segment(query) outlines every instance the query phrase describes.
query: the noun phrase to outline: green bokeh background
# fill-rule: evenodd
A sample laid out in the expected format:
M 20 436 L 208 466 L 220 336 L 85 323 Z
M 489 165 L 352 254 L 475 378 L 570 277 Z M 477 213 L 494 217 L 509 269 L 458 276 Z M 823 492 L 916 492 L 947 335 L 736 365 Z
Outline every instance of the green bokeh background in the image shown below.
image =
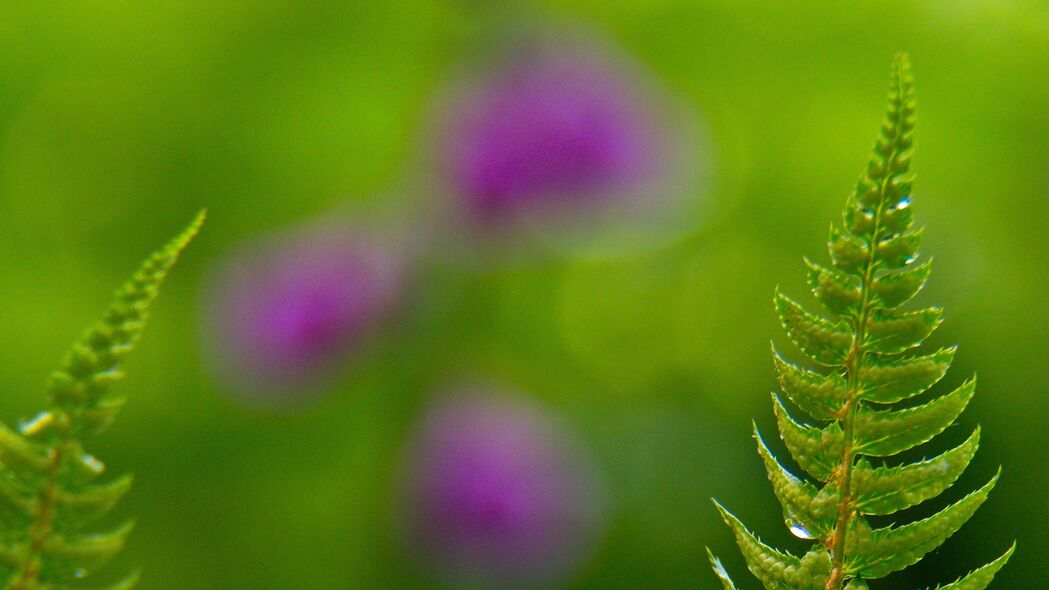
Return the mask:
M 404 204 L 422 199 L 417 170 L 430 99 L 501 16 L 483 1 L 287 2 L 254 0 L 88 0 L 77 2 L 1 2 L 0 9 L 0 402 L 7 423 L 39 410 L 41 383 L 66 346 L 102 309 L 110 292 L 144 255 L 206 205 L 212 216 L 159 300 L 153 323 L 128 367 L 128 410 L 95 447 L 114 472 L 134 471 L 137 484 L 121 508 L 140 523 L 113 571 L 143 566 L 142 589 L 428 588 L 434 584 L 398 549 L 390 494 L 402 438 L 430 390 L 463 373 L 484 375 L 530 391 L 569 419 L 604 469 L 613 508 L 606 538 L 571 588 L 714 588 L 703 545 L 714 547 L 745 588 L 755 588 L 708 498 L 716 495 L 776 546 L 803 548 L 785 529 L 750 437 L 751 419 L 771 435 L 769 338 L 787 348 L 770 305 L 774 286 L 803 295 L 803 255 L 822 257 L 825 232 L 864 163 L 881 115 L 890 56 L 902 48 L 913 54 L 919 98 L 916 214 L 928 228 L 924 251 L 938 260 L 923 301 L 945 305 L 948 319 L 929 345 L 961 344 L 949 385 L 978 370 L 978 395 L 963 419 L 929 450 L 959 442 L 978 421 L 984 426 L 981 453 L 948 499 L 956 498 L 1005 466 L 999 487 L 971 523 L 919 566 L 872 588 L 919 588 L 950 580 L 997 555 L 1016 537 L 1021 547 L 995 588 L 1036 588 L 1049 578 L 1049 474 L 1046 266 L 1049 262 L 1049 9 L 1041 0 L 930 0 L 919 2 L 811 2 L 661 0 L 548 2 L 515 10 L 595 28 L 648 65 L 659 81 L 706 121 L 708 181 L 693 190 L 706 204 L 695 233 L 665 248 L 603 261 L 559 261 L 478 272 L 443 264 L 424 271 L 411 313 L 397 333 L 352 366 L 322 402 L 290 416 L 253 411 L 228 400 L 203 367 L 197 334 L 199 293 L 209 267 L 228 247 L 259 231 L 278 228 L 350 201 Z

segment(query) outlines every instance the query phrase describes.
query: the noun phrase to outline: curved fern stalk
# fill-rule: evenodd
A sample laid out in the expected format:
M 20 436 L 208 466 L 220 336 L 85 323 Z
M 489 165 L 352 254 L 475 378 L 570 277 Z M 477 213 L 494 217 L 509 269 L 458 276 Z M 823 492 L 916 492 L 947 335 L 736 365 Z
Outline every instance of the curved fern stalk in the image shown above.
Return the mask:
M 46 389 L 50 407 L 14 430 L 0 424 L 0 579 L 7 590 L 58 590 L 95 572 L 120 550 L 132 527 L 130 522 L 104 532 L 85 532 L 85 527 L 108 513 L 131 486 L 130 475 L 102 482 L 103 464 L 85 450 L 82 442 L 87 436 L 100 433 L 111 424 L 125 400 L 110 391 L 110 386 L 121 378 L 120 361 L 134 346 L 145 325 L 150 305 L 157 295 L 159 287 L 180 254 L 204 223 L 203 211 L 180 234 L 149 257 L 127 283 L 117 291 L 102 320 L 87 330 L 69 351 L 61 367 L 51 377 Z M 106 589 L 132 589 L 138 578 L 136 572 Z
M 810 290 L 832 317 L 817 316 L 777 290 L 775 308 L 790 339 L 811 361 L 826 368 L 823 372 L 792 364 L 772 350 L 782 395 L 817 423 L 807 425 L 792 418 L 778 395 L 773 395 L 775 415 L 786 448 L 812 480 L 796 477 L 778 462 L 755 429 L 758 451 L 792 534 L 817 543 L 801 558 L 766 546 L 723 506 L 714 502 L 734 534 L 751 572 L 770 590 L 858 590 L 867 588 L 866 580 L 880 578 L 914 564 L 956 532 L 984 502 L 999 476 L 933 516 L 904 525 L 873 528 L 866 517 L 892 514 L 934 498 L 952 486 L 971 461 L 979 444 L 979 428 L 961 445 L 937 456 L 910 464 L 888 465 L 881 461 L 929 441 L 953 423 L 974 395 L 975 377 L 951 392 L 918 405 L 911 401 L 941 380 L 953 359 L 954 348 L 923 354 L 907 353 L 920 345 L 941 322 L 942 310 L 935 307 L 910 311 L 901 309 L 925 284 L 932 266 L 915 261 L 923 230 L 912 227 L 910 166 L 914 120 L 912 81 L 906 56 L 899 55 L 893 66 L 887 115 L 869 164 L 846 204 L 841 228 L 832 225 L 829 242 L 830 268 L 806 260 Z M 1012 555 L 1012 547 L 1001 557 L 941 590 L 983 590 Z M 716 574 L 727 590 L 734 588 L 723 567 L 711 556 Z

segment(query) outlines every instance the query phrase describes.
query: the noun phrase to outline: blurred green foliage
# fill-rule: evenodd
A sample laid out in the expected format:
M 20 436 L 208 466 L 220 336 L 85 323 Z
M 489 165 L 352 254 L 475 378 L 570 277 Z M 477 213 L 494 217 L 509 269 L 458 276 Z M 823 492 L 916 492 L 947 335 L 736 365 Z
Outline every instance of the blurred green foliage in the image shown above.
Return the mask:
M 767 392 L 775 386 L 767 339 L 785 348 L 770 302 L 774 286 L 802 293 L 801 256 L 821 251 L 825 229 L 861 168 L 883 100 L 884 64 L 897 49 L 910 50 L 918 76 L 916 217 L 928 227 L 924 251 L 936 258 L 936 273 L 919 302 L 946 306 L 947 320 L 928 345 L 962 344 L 951 375 L 980 374 L 981 391 L 963 420 L 928 452 L 957 444 L 978 420 L 985 426 L 982 450 L 957 489 L 972 489 L 1004 464 L 996 494 L 961 533 L 912 571 L 890 578 L 888 587 L 924 587 L 958 575 L 1018 537 L 1020 549 L 996 582 L 1002 588 L 1030 587 L 1049 577 L 1049 501 L 1041 451 L 1047 445 L 1049 311 L 1043 303 L 1049 244 L 1049 7 L 1037 0 L 931 0 L 926 2 L 730 1 L 544 2 L 527 10 L 602 30 L 647 64 L 667 87 L 704 117 L 710 134 L 710 182 L 695 189 L 710 204 L 695 233 L 666 248 L 613 260 L 556 262 L 474 272 L 441 265 L 425 272 L 413 311 L 398 334 L 348 369 L 339 387 L 318 405 L 291 415 L 260 414 L 228 401 L 202 368 L 197 336 L 199 289 L 209 263 L 240 239 L 323 211 L 342 202 L 410 202 L 428 197 L 418 182 L 430 100 L 493 23 L 503 19 L 484 3 L 456 0 L 395 3 L 160 0 L 149 2 L 85 1 L 0 3 L 0 382 L 3 417 L 27 416 L 40 406 L 42 383 L 64 347 L 105 304 L 109 291 L 157 241 L 202 205 L 211 208 L 211 221 L 155 311 L 154 322 L 128 367 L 126 415 L 99 444 L 113 473 L 136 472 L 136 484 L 124 507 L 139 523 L 114 571 L 143 565 L 143 589 L 400 588 L 432 585 L 400 551 L 390 499 L 402 439 L 427 393 L 462 371 L 477 372 L 527 389 L 566 415 L 591 447 L 608 478 L 614 514 L 606 540 L 572 588 L 713 588 L 702 546 L 732 543 L 707 497 L 732 498 L 740 516 L 773 543 L 798 550 L 803 544 L 786 533 L 749 436 L 751 417 L 771 433 Z M 730 570 L 743 571 L 740 557 L 721 551 Z

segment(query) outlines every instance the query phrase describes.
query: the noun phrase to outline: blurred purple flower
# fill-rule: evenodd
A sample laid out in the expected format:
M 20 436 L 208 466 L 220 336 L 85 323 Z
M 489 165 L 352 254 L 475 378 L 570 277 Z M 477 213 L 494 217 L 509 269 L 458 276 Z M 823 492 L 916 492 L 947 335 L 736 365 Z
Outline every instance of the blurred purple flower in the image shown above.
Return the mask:
M 217 369 L 239 392 L 260 403 L 292 402 L 317 385 L 342 361 L 385 325 L 402 298 L 406 266 L 399 250 L 362 234 L 347 224 L 331 223 L 263 238 L 234 253 L 217 271 L 206 305 L 206 336 L 216 356 Z
M 429 412 L 409 446 L 405 476 L 406 525 L 410 544 L 432 565 L 456 582 L 487 587 L 524 587 L 547 586 L 567 578 L 594 547 L 604 507 L 592 464 L 555 421 L 535 406 L 520 400 L 468 391 L 439 401 Z
M 452 101 L 441 148 L 444 172 L 461 206 L 476 220 L 488 225 L 501 225 L 526 215 L 560 216 L 577 208 L 591 209 L 646 192 L 642 189 L 666 173 L 667 133 L 645 88 L 629 69 L 608 53 L 582 43 L 537 41 L 520 45 L 487 74 L 472 81 Z

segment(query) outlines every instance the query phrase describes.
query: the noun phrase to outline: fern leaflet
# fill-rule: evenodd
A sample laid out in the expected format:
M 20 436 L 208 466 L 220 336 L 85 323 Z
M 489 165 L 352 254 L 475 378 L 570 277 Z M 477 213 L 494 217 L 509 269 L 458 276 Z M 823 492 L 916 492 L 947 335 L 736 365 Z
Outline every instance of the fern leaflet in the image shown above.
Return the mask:
M 933 307 L 910 311 L 901 309 L 924 285 L 931 271 L 930 262 L 916 263 L 923 229 L 913 229 L 910 166 L 914 120 L 912 81 L 907 56 L 899 55 L 893 67 L 886 118 L 869 163 L 846 204 L 841 226 L 832 226 L 829 240 L 830 268 L 805 260 L 812 294 L 830 314 L 830 318 L 807 311 L 800 303 L 777 291 L 773 302 L 791 342 L 823 371 L 794 365 L 772 350 L 782 397 L 815 420 L 816 424 L 801 423 L 791 416 L 779 395 L 772 395 L 779 432 L 790 454 L 814 481 L 796 477 L 778 462 L 755 429 L 758 451 L 793 535 L 818 542 L 801 558 L 765 545 L 723 506 L 714 502 L 734 534 L 750 570 L 768 590 L 858 590 L 867 588 L 866 580 L 881 578 L 918 562 L 960 528 L 984 502 L 999 477 L 932 516 L 900 526 L 873 528 L 866 517 L 891 514 L 932 499 L 951 487 L 972 460 L 979 443 L 979 428 L 962 444 L 938 456 L 911 464 L 885 465 L 879 462 L 929 441 L 953 423 L 974 395 L 975 377 L 951 392 L 919 405 L 907 402 L 942 380 L 954 356 L 953 348 L 920 355 L 904 355 L 921 344 L 941 322 L 943 310 Z M 1011 547 L 1003 556 L 940 590 L 983 590 L 1014 552 Z M 726 590 L 735 588 L 720 562 L 711 554 L 714 571 Z
M 84 528 L 108 513 L 131 486 L 131 477 L 126 475 L 109 481 L 100 480 L 105 465 L 85 450 L 82 440 L 109 427 L 124 402 L 124 397 L 111 392 L 110 386 L 121 378 L 120 361 L 134 346 L 145 325 L 150 307 L 164 278 L 204 222 L 203 211 L 180 234 L 145 260 L 130 280 L 118 289 L 102 320 L 87 330 L 68 352 L 60 368 L 51 377 L 46 388 L 50 407 L 22 425 L 17 431 L 0 424 L 0 576 L 7 590 L 58 590 L 95 572 L 120 550 L 133 525 L 129 522 L 104 532 L 86 532 Z M 106 588 L 110 590 L 131 589 L 137 582 L 137 572 Z

